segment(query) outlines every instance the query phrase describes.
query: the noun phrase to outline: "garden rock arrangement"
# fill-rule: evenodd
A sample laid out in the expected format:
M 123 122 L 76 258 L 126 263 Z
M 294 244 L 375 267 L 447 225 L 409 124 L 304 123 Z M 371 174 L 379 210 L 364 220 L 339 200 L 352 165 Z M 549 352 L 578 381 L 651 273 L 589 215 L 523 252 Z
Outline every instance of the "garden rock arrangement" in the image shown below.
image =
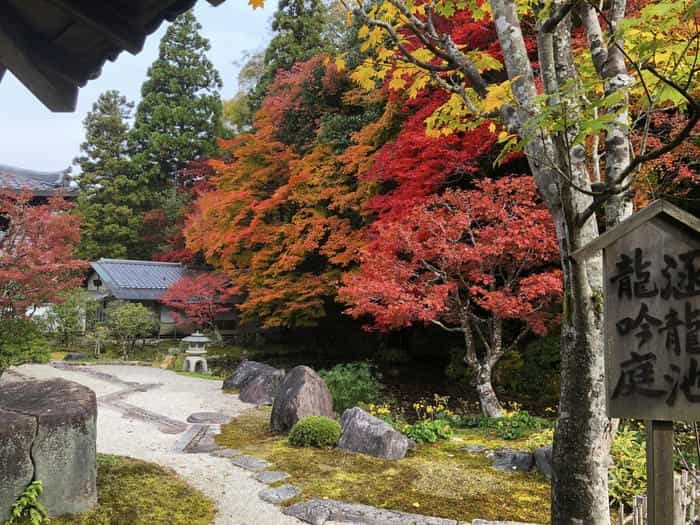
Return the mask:
M 283 370 L 272 369 L 272 371 L 264 370 L 240 388 L 239 397 L 241 401 L 258 405 L 272 405 L 277 392 L 285 374 Z
M 322 378 L 310 368 L 305 366 L 296 366 L 283 379 L 273 403 L 271 417 L 271 430 L 276 433 L 284 433 L 290 430 L 295 423 L 304 417 L 313 416 L 324 416 L 332 418 L 334 416 L 332 396 L 328 388 Z
M 528 451 L 505 449 L 498 449 L 486 454 L 493 460 L 493 467 L 498 470 L 507 471 L 519 471 L 526 472 L 531 470 L 534 465 L 534 458 L 532 453 Z
M 234 373 L 229 376 L 224 382 L 222 388 L 225 390 L 239 390 L 239 397 L 242 401 L 258 405 L 271 405 L 281 382 L 285 374 L 284 370 L 280 370 L 266 364 L 253 361 L 244 361 L 239 366 Z
M 373 416 L 360 408 L 356 407 L 346 410 L 340 420 L 342 432 L 338 447 L 343 450 L 370 455 L 375 457 L 394 460 L 403 458 L 410 447 L 410 442 L 404 435 L 396 431 L 384 421 Z
M 12 505 L 32 480 L 40 480 L 44 486 L 40 499 L 51 515 L 86 512 L 97 504 L 96 471 L 96 426 L 97 406 L 95 392 L 84 386 L 60 378 L 47 381 L 22 381 L 7 383 L 0 387 L 0 444 L 0 494 L 0 523 L 7 519 Z
M 231 375 L 224 380 L 222 388 L 226 390 L 240 389 L 249 382 L 260 375 L 266 373 L 273 373 L 278 370 L 273 367 L 266 364 L 253 361 L 243 361 Z

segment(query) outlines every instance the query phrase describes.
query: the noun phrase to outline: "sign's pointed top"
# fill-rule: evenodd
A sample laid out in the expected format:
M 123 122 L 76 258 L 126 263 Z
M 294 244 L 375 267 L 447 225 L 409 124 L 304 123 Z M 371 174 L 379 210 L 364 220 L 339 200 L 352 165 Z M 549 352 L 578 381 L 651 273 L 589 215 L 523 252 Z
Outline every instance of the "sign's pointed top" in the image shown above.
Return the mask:
M 584 261 L 597 252 L 609 246 L 630 232 L 657 216 L 662 214 L 667 216 L 687 227 L 700 234 L 700 219 L 694 215 L 689 213 L 665 200 L 656 200 L 652 204 L 637 212 L 610 230 L 601 235 L 591 242 L 578 250 L 572 254 L 573 258 L 579 262 Z

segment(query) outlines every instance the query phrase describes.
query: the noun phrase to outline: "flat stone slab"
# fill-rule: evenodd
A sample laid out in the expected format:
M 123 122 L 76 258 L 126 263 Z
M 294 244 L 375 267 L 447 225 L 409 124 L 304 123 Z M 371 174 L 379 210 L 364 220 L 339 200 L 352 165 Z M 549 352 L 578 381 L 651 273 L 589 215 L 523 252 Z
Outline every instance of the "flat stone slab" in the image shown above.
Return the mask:
M 213 451 L 209 454 L 216 457 L 231 458 L 242 455 L 242 453 L 240 450 L 227 448 L 220 448 Z
M 508 521 L 490 521 L 479 519 L 475 519 L 477 520 L 472 521 L 472 525 L 538 525 L 536 524 L 522 522 Z
M 269 503 L 276 504 L 281 504 L 295 497 L 301 493 L 301 490 L 293 485 L 286 484 L 279 487 L 273 488 L 267 488 L 260 491 L 259 496 L 260 499 Z
M 258 472 L 263 470 L 269 467 L 270 463 L 255 457 L 247 455 L 242 455 L 231 459 L 231 463 L 236 466 L 253 472 Z
M 280 471 L 262 471 L 253 478 L 265 484 L 270 484 L 278 482 L 286 479 L 290 477 L 288 473 Z
M 486 447 L 482 445 L 467 445 L 465 446 L 459 447 L 459 450 L 464 451 L 471 453 L 476 453 L 483 452 L 487 450 L 487 447 Z
M 286 514 L 313 525 L 323 525 L 329 522 L 344 522 L 371 525 L 465 525 L 455 520 L 431 517 L 421 515 L 381 509 L 364 505 L 345 503 L 333 500 L 312 499 L 291 506 L 284 511 Z
M 191 414 L 187 419 L 187 422 L 197 424 L 225 424 L 229 422 L 231 418 L 227 415 L 216 412 L 199 412 Z

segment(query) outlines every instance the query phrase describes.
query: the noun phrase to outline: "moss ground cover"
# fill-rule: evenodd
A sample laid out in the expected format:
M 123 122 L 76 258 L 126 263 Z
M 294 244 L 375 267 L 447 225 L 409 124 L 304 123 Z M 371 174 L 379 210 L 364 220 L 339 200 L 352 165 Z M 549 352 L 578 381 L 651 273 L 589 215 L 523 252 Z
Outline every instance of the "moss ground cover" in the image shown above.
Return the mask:
M 542 523 L 549 523 L 549 483 L 537 473 L 507 473 L 494 470 L 484 454 L 472 454 L 458 449 L 468 444 L 481 444 L 491 448 L 506 446 L 514 448 L 527 448 L 527 440 L 506 440 L 495 439 L 479 429 L 456 430 L 453 439 L 430 445 L 422 445 L 403 460 L 390 461 L 329 449 L 297 448 L 290 446 L 284 436 L 274 436 L 269 429 L 269 409 L 254 409 L 243 414 L 222 428 L 222 433 L 215 439 L 220 445 L 238 449 L 274 463 L 274 468 L 286 471 L 292 476 L 290 482 L 303 489 L 303 493 L 289 504 L 311 497 L 320 497 L 466 521 L 478 518 L 494 520 L 512 520 Z
M 183 481 L 173 472 L 157 465 L 130 458 L 108 455 L 98 455 L 98 506 L 91 512 L 79 515 L 51 518 L 51 525 L 106 525 L 113 524 L 150 525 L 160 523 L 171 525 L 210 525 L 215 515 L 215 503 Z

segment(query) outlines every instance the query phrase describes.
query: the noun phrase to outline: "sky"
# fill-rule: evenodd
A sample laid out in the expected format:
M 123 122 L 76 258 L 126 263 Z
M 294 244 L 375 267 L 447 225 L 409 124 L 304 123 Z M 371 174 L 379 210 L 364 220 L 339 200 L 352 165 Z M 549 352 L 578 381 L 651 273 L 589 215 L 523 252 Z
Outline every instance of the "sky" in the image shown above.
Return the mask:
M 79 153 L 79 147 L 84 138 L 83 120 L 100 93 L 110 89 L 116 89 L 138 104 L 141 83 L 145 80 L 148 67 L 157 58 L 159 42 L 167 26 L 165 22 L 157 31 L 149 36 L 142 52 L 135 56 L 123 51 L 115 62 L 106 62 L 99 78 L 90 82 L 80 90 L 76 111 L 72 113 L 52 113 L 44 106 L 8 71 L 0 83 L 0 164 L 42 171 L 59 171 L 71 166 L 73 160 Z M 220 73 L 224 84 L 222 98 L 229 98 L 236 92 L 238 65 L 247 52 L 263 49 L 270 38 L 270 22 L 277 2 L 266 2 L 266 8 L 253 10 L 244 0 L 229 0 L 215 8 L 202 0 L 195 6 L 195 15 L 203 27 L 202 34 L 210 40 L 211 46 L 208 56 Z

